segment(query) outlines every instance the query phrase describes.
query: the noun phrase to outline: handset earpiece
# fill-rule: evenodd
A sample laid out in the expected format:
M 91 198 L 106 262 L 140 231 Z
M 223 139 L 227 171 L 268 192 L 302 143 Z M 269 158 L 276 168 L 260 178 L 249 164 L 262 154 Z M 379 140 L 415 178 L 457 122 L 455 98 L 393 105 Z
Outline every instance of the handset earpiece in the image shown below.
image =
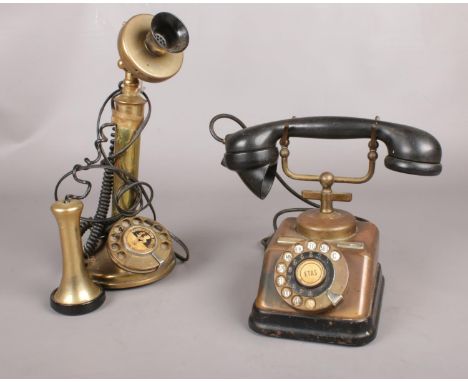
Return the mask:
M 243 182 L 254 194 L 263 199 L 267 196 L 273 184 L 276 173 L 278 157 L 279 153 L 275 145 L 271 147 L 260 148 L 257 150 L 252 148 L 238 152 L 231 152 L 227 149 L 221 164 L 226 167 L 237 172 Z M 232 140 L 236 141 L 238 135 L 251 130 L 238 118 L 232 115 L 223 113 L 213 117 L 209 124 L 209 130 L 213 138 L 219 142 L 225 144 L 228 148 Z M 242 129 L 234 134 L 229 134 L 222 138 L 214 131 L 214 123 L 220 119 L 229 119 L 237 123 Z

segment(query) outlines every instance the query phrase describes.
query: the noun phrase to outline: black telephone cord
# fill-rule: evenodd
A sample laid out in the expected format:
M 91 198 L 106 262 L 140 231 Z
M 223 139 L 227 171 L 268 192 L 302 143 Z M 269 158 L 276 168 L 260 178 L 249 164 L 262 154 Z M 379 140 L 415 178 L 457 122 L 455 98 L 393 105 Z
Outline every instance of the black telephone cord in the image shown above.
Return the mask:
M 147 208 L 151 209 L 153 220 L 157 220 L 155 210 L 152 204 L 154 193 L 153 188 L 148 183 L 140 181 L 127 172 L 114 166 L 115 159 L 121 155 L 137 140 L 148 123 L 151 113 L 151 102 L 145 92 L 141 92 L 148 104 L 148 111 L 143 121 L 128 144 L 114 154 L 115 123 L 101 123 L 101 118 L 106 107 L 111 101 L 111 108 L 115 109 L 114 98 L 121 93 L 122 82 L 120 82 L 117 89 L 106 98 L 99 111 L 97 121 L 97 138 L 94 143 L 97 154 L 95 160 L 84 159 L 85 165 L 77 164 L 56 183 L 54 194 L 55 200 L 59 200 L 58 195 L 58 190 L 62 182 L 71 175 L 77 183 L 87 186 L 82 195 L 67 194 L 63 200 L 77 199 L 81 200 L 88 196 L 92 188 L 92 182 L 78 177 L 77 172 L 93 169 L 100 169 L 104 170 L 96 213 L 92 218 L 80 217 L 80 232 L 82 236 L 90 229 L 90 233 L 84 246 L 83 251 L 86 257 L 91 256 L 104 242 L 106 233 L 115 222 L 123 217 L 136 215 Z M 189 250 L 183 241 L 171 232 L 169 232 L 172 238 L 182 249 L 185 255 L 175 252 L 176 258 L 182 262 L 188 261 L 190 254 Z M 133 205 L 127 208 L 120 207 L 118 203 L 123 194 L 130 190 L 134 191 L 135 199 Z M 112 194 L 114 175 L 118 176 L 123 181 L 123 185 L 116 193 Z M 119 212 L 115 216 L 107 217 L 111 199 Z M 110 141 L 103 131 L 107 128 L 112 128 Z M 107 156 L 102 145 L 109 141 L 110 145 Z

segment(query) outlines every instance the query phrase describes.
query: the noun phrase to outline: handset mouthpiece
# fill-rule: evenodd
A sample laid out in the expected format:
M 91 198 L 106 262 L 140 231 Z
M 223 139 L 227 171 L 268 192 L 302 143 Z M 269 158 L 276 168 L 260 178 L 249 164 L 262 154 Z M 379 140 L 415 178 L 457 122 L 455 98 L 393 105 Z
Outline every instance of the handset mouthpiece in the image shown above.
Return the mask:
M 139 80 L 154 83 L 165 81 L 175 75 L 180 69 L 183 62 L 184 52 L 189 42 L 189 36 L 187 28 L 176 16 L 166 12 L 155 14 L 141 14 L 133 16 L 125 23 L 120 31 L 117 44 L 120 58 L 118 65 L 122 69 L 130 73 Z
M 145 41 L 146 48 L 152 53 L 156 55 L 162 55 L 168 53 L 179 53 L 184 51 L 187 47 L 189 43 L 189 34 L 187 29 L 183 23 L 178 18 L 172 14 L 167 12 L 160 12 L 154 16 L 151 22 L 151 29 L 147 34 Z
M 435 176 L 440 174 L 443 166 L 439 163 L 430 163 L 414 161 L 397 158 L 390 155 L 388 155 L 385 159 L 384 163 L 386 167 L 394 171 L 415 175 L 430 176 Z

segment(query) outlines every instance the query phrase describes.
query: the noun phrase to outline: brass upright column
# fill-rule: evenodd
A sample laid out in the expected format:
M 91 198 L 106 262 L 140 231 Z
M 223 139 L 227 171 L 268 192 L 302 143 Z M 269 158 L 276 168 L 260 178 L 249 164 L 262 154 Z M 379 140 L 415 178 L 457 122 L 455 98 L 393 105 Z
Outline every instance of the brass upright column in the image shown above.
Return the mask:
M 125 147 L 131 141 L 144 119 L 144 107 L 146 103 L 140 92 L 140 81 L 129 72 L 126 71 L 121 94 L 114 99 L 115 105 L 112 116 L 112 120 L 116 125 L 115 146 L 114 153 L 117 153 Z M 115 159 L 115 166 L 128 172 L 137 179 L 138 177 L 139 165 L 140 137 L 123 153 Z M 127 191 L 120 197 L 119 204 L 120 208 L 128 209 L 134 202 L 134 195 L 132 191 Z M 115 195 L 124 183 L 117 173 L 114 176 L 114 193 Z M 113 214 L 118 213 L 115 204 L 113 207 Z M 121 66 L 121 61 L 118 65 Z

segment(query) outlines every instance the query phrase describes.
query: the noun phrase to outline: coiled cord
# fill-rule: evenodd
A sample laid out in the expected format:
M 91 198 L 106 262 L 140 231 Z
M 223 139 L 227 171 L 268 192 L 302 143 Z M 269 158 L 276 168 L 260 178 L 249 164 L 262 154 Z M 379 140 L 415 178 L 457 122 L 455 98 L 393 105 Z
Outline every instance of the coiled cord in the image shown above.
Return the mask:
M 96 213 L 94 217 L 96 219 L 101 219 L 106 218 L 109 210 L 111 200 L 114 181 L 114 176 L 112 171 L 108 169 L 104 170 L 104 171 Z M 91 256 L 97 249 L 103 240 L 103 235 L 107 226 L 104 223 L 98 222 L 91 226 L 90 233 L 83 250 L 86 257 Z M 115 126 L 112 129 L 109 152 L 113 154 L 115 139 Z M 103 160 L 100 164 L 104 164 Z
M 85 190 L 81 195 L 65 194 L 64 201 L 75 199 L 81 200 L 86 198 L 92 190 L 92 183 L 88 180 L 78 177 L 78 172 L 94 169 L 104 170 L 97 208 L 93 217 L 80 217 L 80 232 L 82 236 L 90 229 L 90 234 L 83 249 L 84 255 L 88 257 L 95 253 L 98 248 L 104 241 L 105 233 L 113 223 L 123 217 L 134 216 L 148 208 L 152 211 L 153 220 L 157 220 L 155 210 L 152 202 L 154 195 L 153 188 L 146 182 L 140 181 L 125 170 L 115 167 L 115 159 L 122 155 L 137 140 L 148 123 L 152 111 L 151 103 L 146 93 L 142 92 L 148 106 L 147 114 L 129 142 L 117 152 L 114 152 L 116 124 L 112 123 L 101 123 L 102 116 L 109 102 L 113 111 L 115 107 L 114 98 L 122 93 L 122 80 L 117 89 L 106 98 L 99 111 L 97 121 L 97 137 L 94 144 L 97 154 L 95 159 L 84 158 L 85 164 L 76 164 L 73 169 L 62 176 L 55 186 L 54 195 L 55 201 L 59 200 L 58 191 L 62 182 L 70 176 L 78 183 L 86 186 Z M 174 241 L 179 244 L 185 254 L 184 257 L 175 251 L 176 258 L 183 262 L 187 261 L 190 255 L 189 250 L 185 243 L 174 234 L 169 232 Z M 135 196 L 133 205 L 127 208 L 123 208 L 118 204 L 121 198 L 127 191 L 132 191 Z M 122 180 L 123 184 L 116 193 L 112 193 L 115 175 Z M 116 205 L 117 212 L 114 216 L 107 217 L 111 201 Z M 110 139 L 105 135 L 104 130 L 111 128 Z M 109 142 L 108 155 L 102 144 Z

